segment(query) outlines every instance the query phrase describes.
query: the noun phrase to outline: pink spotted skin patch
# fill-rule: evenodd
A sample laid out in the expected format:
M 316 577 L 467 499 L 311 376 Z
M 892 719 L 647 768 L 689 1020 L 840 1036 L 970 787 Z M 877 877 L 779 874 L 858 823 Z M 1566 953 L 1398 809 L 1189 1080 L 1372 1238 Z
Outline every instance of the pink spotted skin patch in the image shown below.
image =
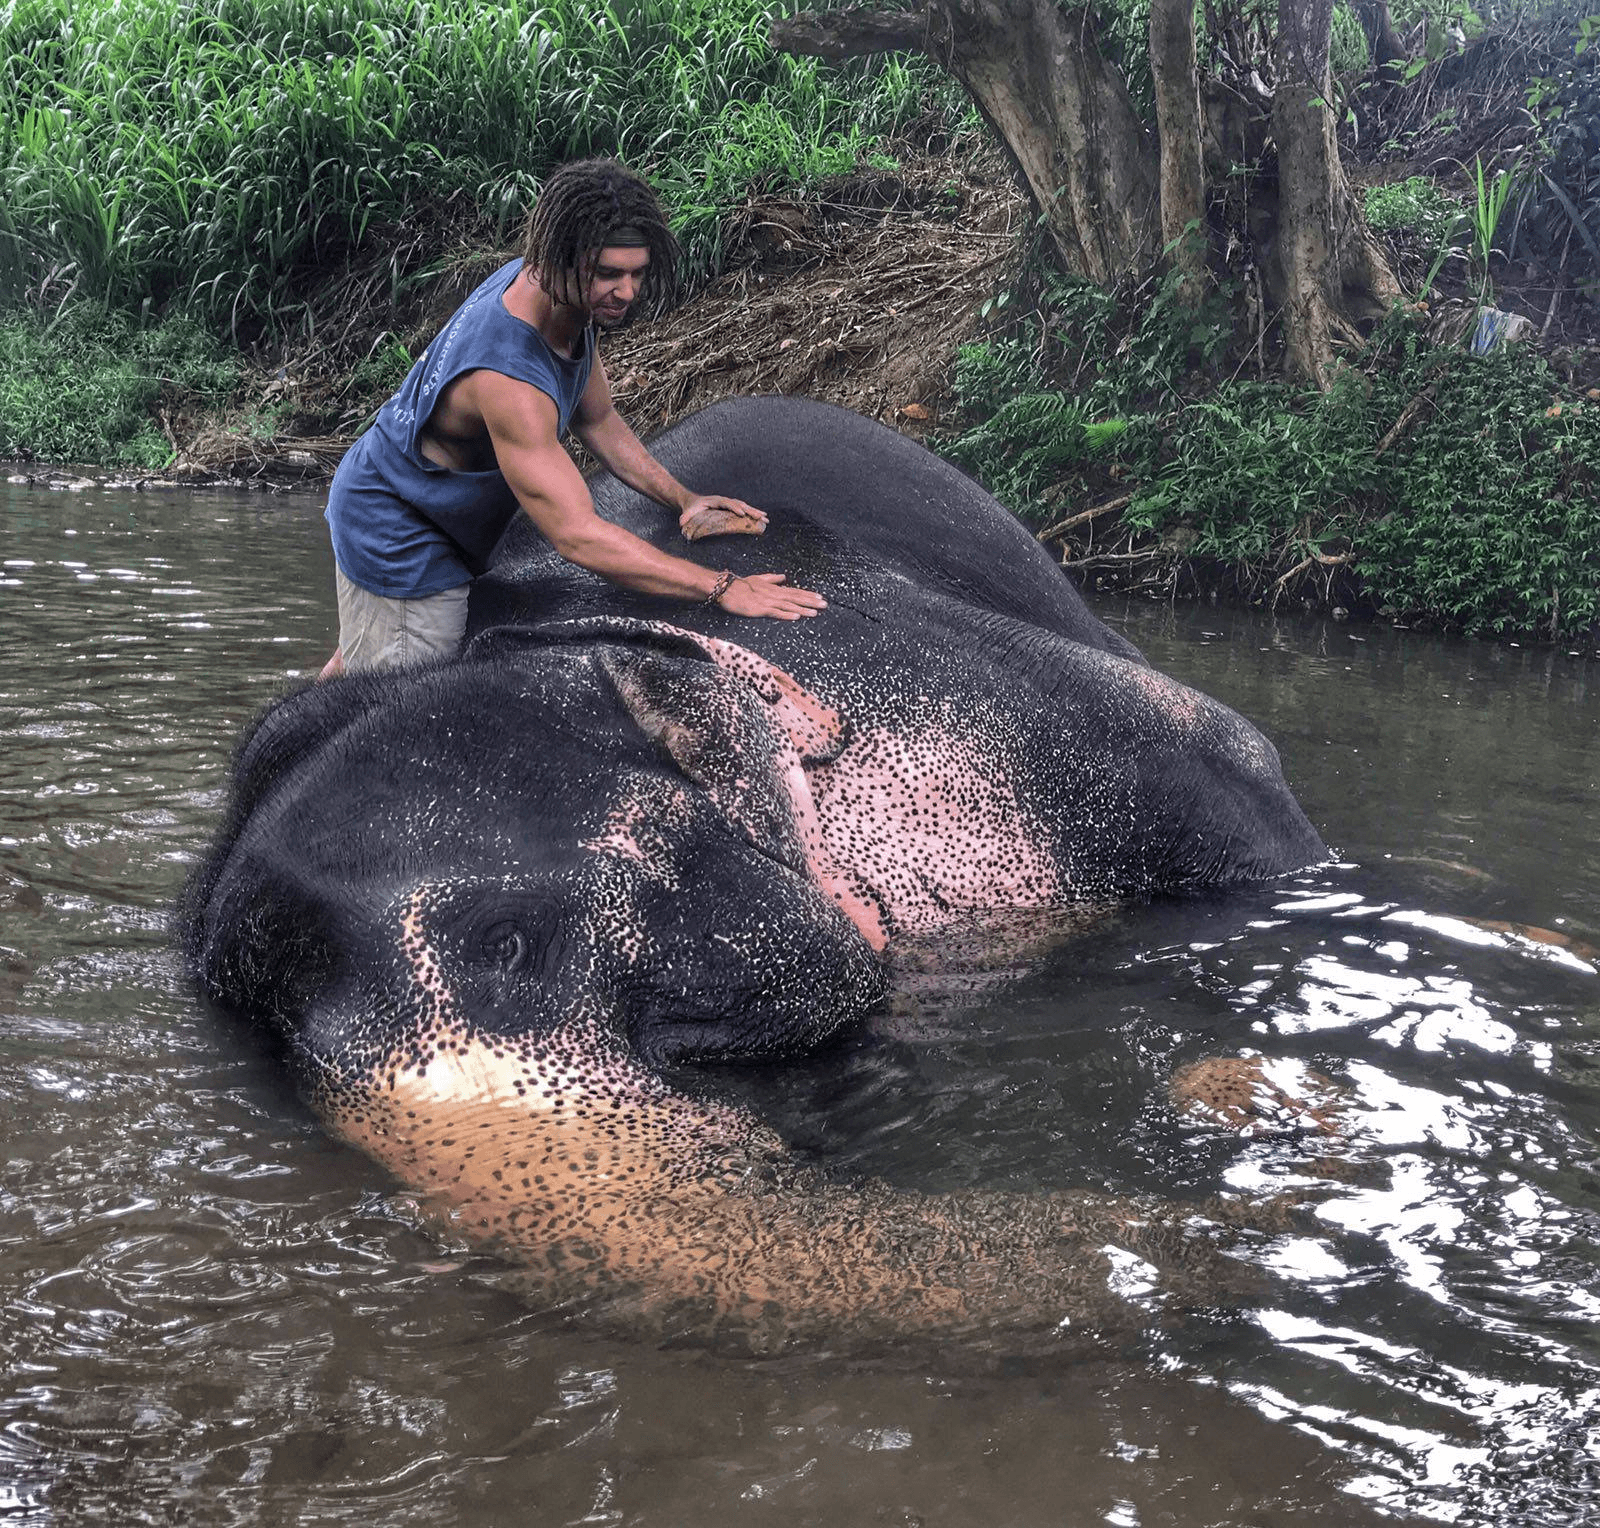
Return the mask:
M 640 623 L 655 634 L 699 647 L 714 666 L 762 706 L 770 723 L 771 769 L 784 786 L 810 875 L 878 952 L 896 935 L 926 932 L 974 910 L 1039 907 L 1060 903 L 1066 894 L 1046 846 L 1048 834 L 1027 817 L 1006 767 L 943 719 L 933 718 L 905 735 L 886 725 L 850 729 L 839 712 L 767 659 L 729 640 L 708 638 L 664 623 Z M 644 858 L 633 829 L 644 809 L 638 803 L 619 806 L 587 846 L 639 860 Z

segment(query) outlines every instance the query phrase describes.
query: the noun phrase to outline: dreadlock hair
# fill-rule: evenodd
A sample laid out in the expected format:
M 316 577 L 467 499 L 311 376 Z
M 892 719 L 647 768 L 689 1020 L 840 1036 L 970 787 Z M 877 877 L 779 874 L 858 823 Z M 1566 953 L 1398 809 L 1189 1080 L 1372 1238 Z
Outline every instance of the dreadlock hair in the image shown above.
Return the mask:
M 647 248 L 651 259 L 639 286 L 638 307 L 647 314 L 659 311 L 677 295 L 679 247 L 652 188 L 638 175 L 616 160 L 597 158 L 568 163 L 555 170 L 545 182 L 527 222 L 523 249 L 524 267 L 556 301 L 571 304 L 581 301 L 586 266 L 603 247 L 619 245 Z

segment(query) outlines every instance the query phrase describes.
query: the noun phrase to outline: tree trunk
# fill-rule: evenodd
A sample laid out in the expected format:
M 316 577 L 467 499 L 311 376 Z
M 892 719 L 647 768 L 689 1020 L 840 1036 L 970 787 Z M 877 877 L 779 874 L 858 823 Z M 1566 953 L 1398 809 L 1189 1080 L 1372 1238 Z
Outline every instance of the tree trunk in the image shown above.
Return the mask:
M 1335 340 L 1361 340 L 1351 318 L 1382 313 L 1400 294 L 1397 282 L 1370 236 L 1345 177 L 1338 153 L 1331 99 L 1330 49 L 1333 0 L 1278 0 L 1277 83 L 1272 107 L 1272 133 L 1277 146 L 1279 167 L 1275 292 L 1282 304 L 1286 359 L 1291 370 L 1325 388 L 1332 383 Z
M 1194 0 L 1150 0 L 1149 46 L 1158 128 L 1161 237 L 1164 255 L 1184 276 L 1183 294 L 1192 305 L 1205 289 L 1207 245 L 1204 166 L 1202 156 L 1202 121 L 1196 58 Z
M 1101 55 L 1088 9 L 1068 9 L 1069 0 L 922 0 L 918 10 L 881 11 L 861 6 L 774 18 L 770 31 L 776 48 L 833 60 L 888 51 L 924 51 L 964 85 L 1018 169 L 1064 266 L 1103 287 L 1152 268 L 1160 251 L 1205 211 L 1204 142 L 1212 142 L 1225 161 L 1252 162 L 1266 88 L 1253 73 L 1253 95 L 1230 94 L 1226 121 L 1198 101 L 1192 7 L 1179 0 L 1152 0 L 1150 44 L 1157 88 L 1160 148 L 1134 112 L 1121 76 Z M 1353 320 L 1383 312 L 1399 295 L 1398 285 L 1368 232 L 1340 165 L 1332 111 L 1329 60 L 1334 0 L 1278 0 L 1279 28 L 1271 122 L 1279 166 L 1277 221 L 1263 269 L 1269 296 L 1281 308 L 1289 369 L 1326 387 L 1331 379 L 1335 340 L 1359 338 Z
M 1357 0 L 1354 9 L 1369 44 L 1373 67 L 1381 72 L 1380 78 L 1390 78 L 1403 69 L 1408 57 L 1405 47 L 1394 25 L 1388 0 Z
M 964 86 L 1014 162 L 1065 267 L 1106 288 L 1128 272 L 1148 270 L 1158 252 L 1159 182 L 1155 144 L 1135 113 L 1119 73 L 1101 57 L 1089 11 L 1065 9 L 1054 0 L 931 0 L 918 11 L 884 12 L 856 8 L 775 18 L 770 26 L 774 45 L 784 51 L 838 60 L 867 53 L 915 49 L 930 54 Z

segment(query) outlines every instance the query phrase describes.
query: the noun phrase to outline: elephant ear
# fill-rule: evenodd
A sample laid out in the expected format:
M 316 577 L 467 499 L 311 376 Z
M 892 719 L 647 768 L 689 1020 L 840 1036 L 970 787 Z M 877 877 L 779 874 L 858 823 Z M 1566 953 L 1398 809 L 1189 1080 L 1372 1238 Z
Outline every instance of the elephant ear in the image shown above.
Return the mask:
M 875 949 L 883 949 L 886 937 L 882 908 L 855 875 L 835 862 L 826 845 L 806 768 L 835 760 L 849 742 L 849 727 L 836 711 L 784 671 L 743 647 L 664 623 L 616 617 L 595 617 L 528 627 L 501 627 L 482 633 L 471 642 L 462 661 L 508 657 L 523 647 L 566 643 L 588 649 L 630 718 L 760 851 L 808 878 Z
M 680 656 L 703 663 L 750 690 L 805 765 L 828 762 L 840 755 L 848 740 L 848 727 L 839 713 L 785 672 L 745 647 L 662 622 L 620 617 L 594 617 L 530 626 L 495 627 L 474 637 L 463 655 L 464 660 L 501 656 L 523 646 L 567 644 L 585 646 L 600 643 L 641 655 Z
M 749 687 L 763 703 L 773 724 L 782 731 L 803 763 L 809 765 L 831 762 L 842 752 L 848 740 L 848 728 L 836 709 L 830 707 L 786 672 L 750 650 L 724 640 L 696 635 L 696 639 L 716 667 Z
M 632 719 L 760 850 L 811 881 L 837 912 L 854 925 L 874 950 L 883 950 L 887 936 L 882 905 L 861 879 L 834 859 L 826 844 L 805 765 L 834 759 L 846 745 L 846 730 L 837 713 L 788 675 L 747 650 L 715 639 L 696 638 L 709 662 L 637 647 L 604 646 L 595 659 Z
M 749 686 L 713 664 L 639 648 L 601 647 L 595 661 L 631 718 L 758 848 L 778 858 L 798 873 L 806 872 L 806 858 L 796 817 L 795 789 L 805 790 L 801 760 L 775 710 Z

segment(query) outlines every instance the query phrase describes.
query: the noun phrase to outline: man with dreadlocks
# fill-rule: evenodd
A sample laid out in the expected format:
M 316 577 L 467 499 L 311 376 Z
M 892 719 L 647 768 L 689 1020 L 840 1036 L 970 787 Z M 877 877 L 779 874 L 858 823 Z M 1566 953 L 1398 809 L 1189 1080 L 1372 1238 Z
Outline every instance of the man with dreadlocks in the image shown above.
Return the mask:
M 678 513 L 680 527 L 690 539 L 727 529 L 759 534 L 767 517 L 743 501 L 688 490 L 652 457 L 615 409 L 596 345 L 597 330 L 620 325 L 636 303 L 650 310 L 674 289 L 678 247 L 653 192 L 642 179 L 615 161 L 591 160 L 565 165 L 548 179 L 530 220 L 523 255 L 498 270 L 465 301 L 342 461 L 332 484 L 327 511 L 337 566 L 340 648 L 324 673 L 387 667 L 455 653 L 465 630 L 467 591 L 520 505 L 562 556 L 624 586 L 651 593 L 717 603 L 732 614 L 792 619 L 815 615 L 826 604 L 820 595 L 788 586 L 781 572 L 736 578 L 662 551 L 597 515 L 585 483 L 559 442 L 568 429 L 621 481 Z

